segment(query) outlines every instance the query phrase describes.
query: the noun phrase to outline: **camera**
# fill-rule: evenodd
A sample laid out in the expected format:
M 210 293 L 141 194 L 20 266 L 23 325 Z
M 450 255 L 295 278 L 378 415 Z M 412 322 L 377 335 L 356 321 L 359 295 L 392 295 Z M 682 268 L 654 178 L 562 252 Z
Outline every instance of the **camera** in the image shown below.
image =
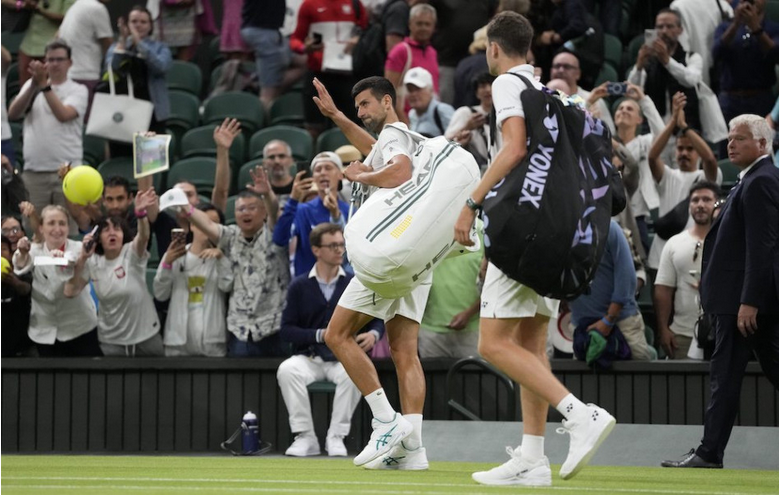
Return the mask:
M 627 84 L 620 82 L 610 82 L 607 86 L 607 91 L 608 95 L 613 96 L 620 96 L 624 95 L 627 91 Z

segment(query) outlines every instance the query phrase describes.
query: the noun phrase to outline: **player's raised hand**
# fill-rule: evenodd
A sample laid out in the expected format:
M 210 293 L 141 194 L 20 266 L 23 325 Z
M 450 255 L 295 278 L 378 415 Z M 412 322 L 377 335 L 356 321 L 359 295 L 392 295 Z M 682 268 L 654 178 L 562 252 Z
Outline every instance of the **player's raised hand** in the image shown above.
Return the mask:
M 323 84 L 316 78 L 314 78 L 313 83 L 318 95 L 313 97 L 313 100 L 322 114 L 326 117 L 331 119 L 340 113 L 330 95 Z

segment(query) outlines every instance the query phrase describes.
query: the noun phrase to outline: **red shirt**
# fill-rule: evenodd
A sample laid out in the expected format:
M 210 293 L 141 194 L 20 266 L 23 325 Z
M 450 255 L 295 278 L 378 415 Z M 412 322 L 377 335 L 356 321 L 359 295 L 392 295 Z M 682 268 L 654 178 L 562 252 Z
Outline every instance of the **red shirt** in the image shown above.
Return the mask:
M 296 29 L 291 37 L 290 44 L 292 50 L 300 53 L 304 51 L 304 41 L 306 37 L 314 32 L 321 33 L 324 43 L 333 42 L 345 42 L 351 37 L 354 26 L 367 28 L 367 12 L 359 1 L 359 21 L 354 13 L 354 0 L 304 0 L 299 10 Z M 308 54 L 308 68 L 314 72 L 321 72 L 323 56 L 323 51 L 318 51 Z

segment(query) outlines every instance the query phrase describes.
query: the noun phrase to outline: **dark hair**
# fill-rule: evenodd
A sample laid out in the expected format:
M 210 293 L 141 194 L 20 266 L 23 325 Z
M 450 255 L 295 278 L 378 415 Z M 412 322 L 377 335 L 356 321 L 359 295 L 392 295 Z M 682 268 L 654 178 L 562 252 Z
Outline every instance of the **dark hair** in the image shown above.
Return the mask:
M 677 131 L 676 135 L 676 139 L 682 138 L 686 138 L 690 139 L 687 135 L 687 130 L 689 129 L 695 133 L 701 137 L 701 133 L 698 130 L 691 128 L 685 129 L 681 129 Z
M 248 198 L 252 198 L 260 200 L 262 200 L 262 196 L 248 189 L 244 189 L 238 193 L 237 198 L 243 198 L 247 199 Z
M 125 177 L 119 176 L 112 176 L 105 181 L 104 186 L 104 195 L 105 193 L 105 189 L 109 187 L 123 187 L 130 198 L 131 194 L 131 186 L 129 181 Z
M 471 81 L 472 88 L 475 93 L 481 85 L 490 85 L 495 81 L 495 76 L 493 76 L 489 73 L 485 72 L 474 77 Z
M 721 191 L 719 185 L 706 179 L 702 179 L 694 183 L 689 190 L 688 198 L 690 198 L 696 190 L 704 189 L 711 190 L 714 194 L 717 201 L 720 197 Z
M 16 215 L 3 215 L 0 220 L 0 225 L 4 224 L 7 220 L 12 219 L 16 220 L 19 224 L 20 226 L 24 226 L 20 217 Z
M 217 212 L 219 218 L 219 222 L 221 225 L 225 224 L 225 217 L 222 211 L 215 206 L 211 203 L 202 201 L 197 205 L 197 209 L 201 211 L 207 213 L 205 212 L 213 211 Z
M 369 89 L 374 97 L 379 101 L 386 95 L 390 96 L 392 100 L 392 107 L 396 108 L 397 97 L 395 88 L 389 80 L 383 77 L 377 76 L 373 76 L 361 80 L 354 85 L 351 92 L 351 96 L 354 100 L 362 92 Z
M 664 14 L 669 14 L 674 15 L 677 19 L 678 27 L 682 27 L 682 18 L 680 13 L 676 10 L 667 7 L 662 9 L 657 12 L 656 17 L 659 15 Z
M 0 243 L 8 245 L 10 249 L 10 247 L 12 244 L 11 240 L 9 238 L 4 235 L 0 235 Z
M 487 27 L 487 36 L 488 42 L 496 42 L 507 55 L 512 56 L 526 57 L 531 45 L 533 34 L 533 28 L 529 21 L 522 15 L 512 11 L 504 11 L 492 18 Z
M 144 6 L 139 4 L 134 4 L 128 12 L 128 17 L 125 21 L 129 22 L 130 13 L 136 11 L 143 12 L 147 14 L 149 18 L 150 22 L 150 35 L 154 34 L 154 22 L 153 17 L 150 11 Z
M 59 49 L 63 49 L 66 51 L 68 59 L 71 59 L 71 52 L 72 52 L 71 48 L 64 40 L 59 38 L 55 38 L 55 39 L 48 43 L 45 47 L 44 54 L 48 53 L 49 51 Z
M 110 222 L 114 226 L 120 228 L 123 234 L 123 245 L 132 242 L 133 235 L 127 221 L 124 217 L 115 215 L 113 216 L 103 216 L 98 222 L 98 230 L 95 235 L 96 248 L 95 252 L 100 255 L 104 255 L 104 251 L 100 239 L 101 232 L 108 227 Z
M 313 228 L 309 236 L 310 245 L 316 247 L 320 247 L 323 235 L 327 234 L 331 234 L 339 232 L 342 233 L 342 229 L 339 225 L 331 223 L 321 223 Z

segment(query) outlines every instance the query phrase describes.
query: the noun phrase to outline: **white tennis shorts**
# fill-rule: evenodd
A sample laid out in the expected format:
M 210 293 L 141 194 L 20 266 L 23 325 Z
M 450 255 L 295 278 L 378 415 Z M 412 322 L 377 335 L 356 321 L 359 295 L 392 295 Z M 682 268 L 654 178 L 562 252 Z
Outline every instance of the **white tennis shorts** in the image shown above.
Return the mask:
M 341 297 L 338 303 L 341 307 L 371 316 L 387 322 L 399 314 L 420 324 L 424 313 L 432 282 L 432 273 L 430 273 L 419 286 L 418 286 L 407 296 L 394 299 L 389 299 L 381 297 L 363 285 L 357 277 L 352 278 Z
M 540 296 L 533 290 L 507 276 L 503 272 L 490 262 L 487 271 L 481 295 L 481 301 L 480 318 L 519 318 L 534 317 L 537 313 L 549 317 L 558 316 L 559 300 Z

